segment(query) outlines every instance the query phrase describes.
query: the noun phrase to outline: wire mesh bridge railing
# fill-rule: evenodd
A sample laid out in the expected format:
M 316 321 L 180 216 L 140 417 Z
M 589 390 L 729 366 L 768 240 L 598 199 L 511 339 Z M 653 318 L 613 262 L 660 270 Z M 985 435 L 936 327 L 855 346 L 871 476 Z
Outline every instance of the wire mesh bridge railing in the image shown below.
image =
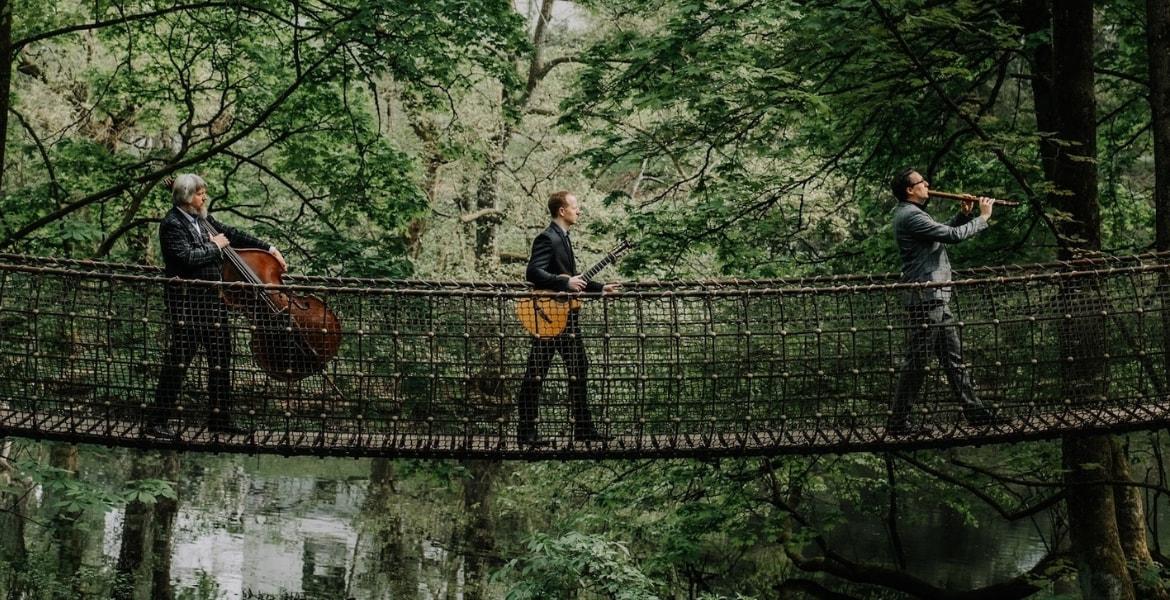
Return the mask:
M 235 313 L 226 324 L 233 340 L 231 418 L 247 432 L 222 434 L 208 429 L 207 357 L 201 353 L 189 367 L 184 390 L 169 425 L 180 434 L 176 439 L 152 439 L 146 429 L 169 333 L 163 299 L 168 280 L 152 267 L 0 254 L 0 435 L 144 448 L 296 455 L 542 459 L 834 453 L 912 447 L 941 447 L 1045 439 L 1070 433 L 1158 429 L 1167 424 L 1168 255 L 1145 255 L 958 272 L 952 302 L 967 364 L 984 403 L 1003 419 L 991 426 L 968 426 L 938 367 L 930 374 L 913 416 L 925 429 L 916 436 L 892 436 L 884 430 L 907 334 L 900 294 L 912 288 L 891 275 L 771 280 L 626 283 L 618 294 L 583 299 L 578 315 L 589 362 L 587 391 L 595 425 L 608 441 L 574 441 L 566 371 L 558 357 L 544 382 L 537 430 L 550 444 L 536 448 L 517 444 L 517 395 L 533 338 L 518 318 L 517 305 L 533 294 L 524 284 L 289 277 L 289 286 L 258 291 L 316 297 L 336 315 L 340 338 L 336 356 L 318 373 L 298 378 L 273 377 L 253 360 L 254 321 Z M 187 282 L 189 289 L 244 285 Z

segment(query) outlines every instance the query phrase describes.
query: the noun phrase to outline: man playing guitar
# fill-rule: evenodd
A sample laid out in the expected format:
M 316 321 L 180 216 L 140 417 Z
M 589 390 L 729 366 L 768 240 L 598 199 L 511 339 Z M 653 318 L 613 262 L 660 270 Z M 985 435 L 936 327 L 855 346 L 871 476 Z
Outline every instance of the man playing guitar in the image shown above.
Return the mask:
M 584 442 L 607 441 L 613 438 L 597 432 L 587 401 L 587 373 L 589 364 L 578 322 L 578 312 L 565 301 L 563 310 L 567 311 L 564 329 L 555 336 L 545 337 L 534 335 L 518 400 L 519 419 L 518 440 L 521 445 L 543 446 L 548 444 L 538 435 L 539 398 L 544 378 L 547 374 L 554 354 L 560 353 L 567 372 L 574 440 Z M 568 230 L 577 222 L 581 212 L 576 197 L 568 191 L 558 191 L 549 196 L 548 207 L 553 222 L 534 239 L 525 277 L 539 290 L 566 292 L 612 293 L 619 288 L 619 284 L 603 284 L 578 274 Z

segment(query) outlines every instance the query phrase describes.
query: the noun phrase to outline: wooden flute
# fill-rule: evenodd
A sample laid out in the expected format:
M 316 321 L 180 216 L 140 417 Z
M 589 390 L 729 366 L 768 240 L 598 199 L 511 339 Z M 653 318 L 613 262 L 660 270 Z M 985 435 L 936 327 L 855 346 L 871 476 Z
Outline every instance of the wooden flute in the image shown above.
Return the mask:
M 973 200 L 969 195 L 953 193 L 932 190 L 928 190 L 928 195 L 931 197 L 943 198 L 962 201 L 965 200 Z M 1009 201 L 992 198 L 993 204 L 998 206 L 1015 207 L 1019 206 L 1020 202 Z

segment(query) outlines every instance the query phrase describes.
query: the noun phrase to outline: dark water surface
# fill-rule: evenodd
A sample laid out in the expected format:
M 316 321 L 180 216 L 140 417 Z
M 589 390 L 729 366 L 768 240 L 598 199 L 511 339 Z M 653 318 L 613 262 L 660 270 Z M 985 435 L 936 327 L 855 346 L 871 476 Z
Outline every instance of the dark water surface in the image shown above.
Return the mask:
M 394 598 L 426 600 L 463 598 L 463 558 L 450 551 L 461 509 L 460 500 L 447 489 L 404 481 L 395 482 L 394 504 L 373 514 L 364 506 L 370 478 L 370 461 L 289 457 L 188 456 L 184 460 L 198 462 L 198 468 L 185 468 L 187 480 L 181 484 L 179 516 L 175 530 L 172 575 L 178 598 L 299 598 L 368 600 Z M 984 518 L 978 530 L 963 525 L 953 513 L 935 508 L 913 527 L 901 532 L 910 572 L 953 590 L 978 587 L 1011 577 L 1032 566 L 1046 552 L 1038 532 L 1031 522 L 1008 524 L 997 518 Z M 841 526 L 833 536 L 834 546 L 842 553 L 863 560 L 892 555 L 887 535 L 880 525 L 861 521 Z M 106 516 L 106 552 L 115 553 L 123 516 L 120 511 Z

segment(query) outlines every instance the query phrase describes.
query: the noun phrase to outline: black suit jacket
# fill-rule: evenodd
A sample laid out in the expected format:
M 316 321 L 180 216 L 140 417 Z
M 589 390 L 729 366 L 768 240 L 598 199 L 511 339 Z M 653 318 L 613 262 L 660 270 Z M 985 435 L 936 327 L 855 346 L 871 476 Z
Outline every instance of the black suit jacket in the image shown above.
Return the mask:
M 534 239 L 525 277 L 538 289 L 569 292 L 569 279 L 565 276 L 577 275 L 575 260 L 569 243 L 564 231 L 553 222 Z M 589 281 L 585 291 L 595 293 L 603 291 L 604 283 Z
M 161 250 L 165 265 L 165 275 L 187 279 L 218 281 L 222 278 L 223 254 L 215 243 L 211 242 L 207 230 L 198 231 L 185 213 L 176 207 L 172 207 L 162 219 L 159 231 Z M 234 248 L 254 248 L 267 250 L 271 245 L 242 231 L 218 222 L 209 216 L 208 221 L 219 232 L 225 234 Z

